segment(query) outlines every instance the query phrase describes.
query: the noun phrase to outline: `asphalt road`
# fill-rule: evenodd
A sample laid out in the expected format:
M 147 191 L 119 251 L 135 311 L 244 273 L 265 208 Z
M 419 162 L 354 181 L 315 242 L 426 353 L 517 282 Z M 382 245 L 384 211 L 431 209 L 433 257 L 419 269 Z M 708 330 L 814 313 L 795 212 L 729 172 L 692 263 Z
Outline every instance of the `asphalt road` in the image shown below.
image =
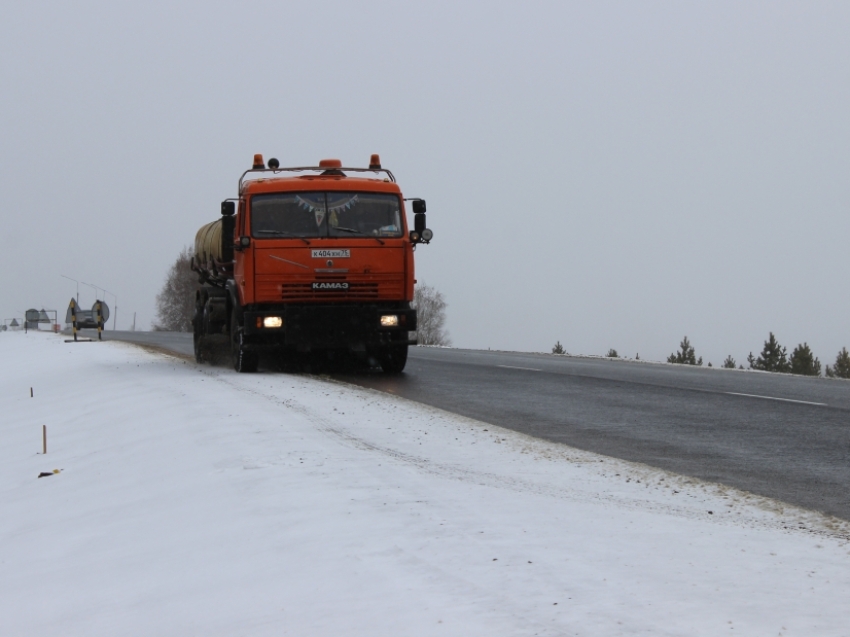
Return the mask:
M 336 374 L 337 379 L 390 393 L 530 435 L 728 485 L 850 520 L 850 382 L 753 372 L 532 354 L 413 347 L 405 373 L 397 378 L 376 373 Z M 106 332 L 106 337 L 149 344 L 184 353 L 192 353 L 191 335 L 149 332 Z
M 192 333 L 174 332 L 117 331 L 107 330 L 102 333 L 104 340 L 119 340 L 157 347 L 178 353 L 194 356 Z M 81 330 L 82 334 L 88 337 L 96 338 L 96 330 Z

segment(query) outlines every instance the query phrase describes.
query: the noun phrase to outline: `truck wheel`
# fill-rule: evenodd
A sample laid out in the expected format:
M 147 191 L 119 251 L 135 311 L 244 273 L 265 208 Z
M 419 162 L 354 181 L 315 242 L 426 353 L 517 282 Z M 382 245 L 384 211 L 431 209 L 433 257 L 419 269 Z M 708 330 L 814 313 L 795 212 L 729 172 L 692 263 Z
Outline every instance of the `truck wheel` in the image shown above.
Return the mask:
M 192 322 L 193 328 L 193 336 L 194 354 L 196 362 L 200 364 L 207 362 L 205 354 L 206 350 L 206 345 L 204 337 L 205 332 L 202 318 L 203 310 L 204 296 L 199 294 L 199 298 L 196 302 L 196 307 Z
M 233 365 L 235 370 L 240 373 L 251 373 L 256 372 L 258 368 L 259 358 L 258 353 L 246 350 L 244 346 L 244 334 L 238 323 L 238 318 L 235 308 L 231 316 L 231 344 Z
M 398 344 L 389 346 L 381 355 L 379 359 L 380 364 L 383 371 L 388 374 L 399 374 L 404 370 L 408 355 L 408 343 Z
M 197 329 L 196 327 L 193 335 L 194 349 L 194 354 L 196 362 L 200 364 L 206 362 L 205 351 L 204 343 L 202 337 L 198 333 Z

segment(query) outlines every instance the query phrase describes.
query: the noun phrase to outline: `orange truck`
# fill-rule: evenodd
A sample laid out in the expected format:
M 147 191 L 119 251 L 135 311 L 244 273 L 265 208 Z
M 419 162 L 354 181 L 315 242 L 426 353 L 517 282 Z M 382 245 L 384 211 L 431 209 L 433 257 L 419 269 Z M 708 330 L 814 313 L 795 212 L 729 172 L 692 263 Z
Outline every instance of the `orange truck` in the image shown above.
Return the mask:
M 192 268 L 200 276 L 193 320 L 195 356 L 199 363 L 210 359 L 215 348 L 227 343 L 237 372 L 256 372 L 262 351 L 286 357 L 303 352 L 331 357 L 351 353 L 380 365 L 385 373 L 400 373 L 405 367 L 409 346 L 417 344 L 409 335 L 417 329 L 417 313 L 411 306 L 414 288 L 414 249 L 420 243 L 429 243 L 433 235 L 426 227 L 426 202 L 420 198 L 405 199 L 392 173 L 381 166 L 379 155 L 372 155 L 368 168 L 346 168 L 336 159 L 321 160 L 317 166 L 281 168 L 276 158 L 264 163 L 262 155 L 255 155 L 252 168 L 241 175 L 237 198 L 222 201 L 220 218 L 202 227 L 197 233 Z M 411 202 L 415 227 L 408 229 L 405 202 Z

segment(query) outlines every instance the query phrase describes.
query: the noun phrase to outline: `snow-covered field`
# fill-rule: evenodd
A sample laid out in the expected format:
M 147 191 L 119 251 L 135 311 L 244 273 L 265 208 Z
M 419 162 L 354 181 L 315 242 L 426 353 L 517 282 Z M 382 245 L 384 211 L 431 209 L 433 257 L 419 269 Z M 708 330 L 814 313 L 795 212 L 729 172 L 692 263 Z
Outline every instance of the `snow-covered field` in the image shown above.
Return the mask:
M 479 635 L 850 635 L 850 529 L 847 524 L 740 492 L 552 444 L 389 396 L 317 378 L 280 374 L 238 375 L 227 369 L 204 367 L 118 343 L 68 344 L 49 334 L 1 333 L 0 350 L 0 635 L 222 635 L 376 636 Z M 43 424 L 48 429 L 48 455 L 41 454 Z

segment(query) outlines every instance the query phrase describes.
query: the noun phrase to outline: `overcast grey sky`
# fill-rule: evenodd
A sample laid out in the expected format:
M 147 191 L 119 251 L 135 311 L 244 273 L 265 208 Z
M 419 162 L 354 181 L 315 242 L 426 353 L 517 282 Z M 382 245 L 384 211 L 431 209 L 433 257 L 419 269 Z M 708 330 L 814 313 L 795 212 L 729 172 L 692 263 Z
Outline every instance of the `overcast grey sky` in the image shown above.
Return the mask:
M 704 358 L 718 364 L 730 353 L 741 363 L 773 331 L 788 348 L 806 340 L 825 364 L 850 340 L 847 258 L 850 226 L 850 3 L 844 2 L 430 2 L 426 3 L 150 2 L 5 3 L 0 22 L 0 105 L 4 243 L 1 317 L 20 316 L 28 307 L 64 309 L 77 287 L 61 275 L 102 286 L 118 295 L 118 328 L 151 327 L 156 296 L 170 264 L 202 224 L 217 218 L 220 200 L 235 195 L 238 178 L 256 152 L 298 166 L 331 156 L 362 166 L 375 151 L 396 175 L 406 196 L 426 197 L 435 240 L 417 251 L 418 278 L 436 286 L 448 298 L 448 327 L 456 346 L 546 351 L 559 339 L 569 352 L 603 354 L 611 347 L 629 356 L 663 360 L 686 333 Z M 80 300 L 86 308 L 95 300 L 94 290 L 81 285 Z

